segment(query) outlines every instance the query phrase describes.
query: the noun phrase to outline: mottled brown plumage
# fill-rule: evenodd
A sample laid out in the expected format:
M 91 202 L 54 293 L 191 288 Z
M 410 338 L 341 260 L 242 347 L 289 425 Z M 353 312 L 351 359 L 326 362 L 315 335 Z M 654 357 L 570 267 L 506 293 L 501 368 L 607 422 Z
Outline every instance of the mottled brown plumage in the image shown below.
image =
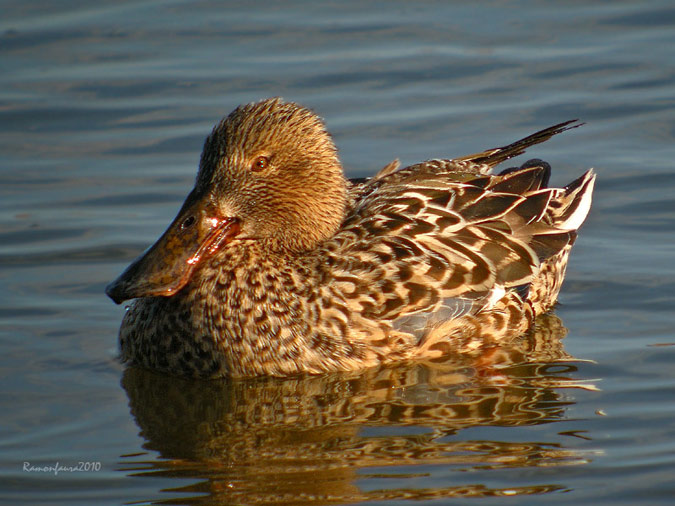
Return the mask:
M 346 181 L 334 146 L 319 117 L 297 104 L 271 99 L 240 107 L 215 127 L 206 141 L 195 186 L 172 225 L 156 244 L 106 289 L 115 302 L 136 298 L 125 316 L 119 336 L 123 359 L 168 373 L 196 376 L 284 375 L 358 369 L 394 361 L 464 353 L 516 337 L 529 329 L 536 314 L 549 310 L 558 296 L 571 246 L 588 211 L 595 176 L 591 170 L 563 189 L 546 187 L 551 167 L 538 159 L 492 176 L 491 167 L 575 125 L 567 121 L 507 146 L 452 160 L 432 160 L 401 169 L 394 161 L 369 180 Z

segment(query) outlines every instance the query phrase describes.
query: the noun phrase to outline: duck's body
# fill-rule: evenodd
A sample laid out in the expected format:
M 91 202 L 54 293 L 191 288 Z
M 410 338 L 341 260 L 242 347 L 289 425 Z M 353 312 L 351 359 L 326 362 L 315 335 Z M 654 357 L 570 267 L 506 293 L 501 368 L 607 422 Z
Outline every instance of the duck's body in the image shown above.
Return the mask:
M 272 99 L 238 108 L 215 128 L 205 145 L 196 186 L 166 234 L 106 290 L 116 302 L 138 297 L 126 314 L 119 334 L 123 359 L 167 373 L 202 377 L 284 375 L 358 369 L 398 360 L 434 357 L 449 353 L 464 353 L 521 335 L 530 327 L 535 316 L 554 305 L 565 273 L 569 251 L 590 207 L 594 176 L 591 170 L 562 190 L 545 188 L 551 167 L 537 159 L 498 175 L 488 174 L 493 166 L 570 127 L 568 122 L 542 131 L 508 146 L 453 160 L 433 160 L 402 169 L 391 163 L 371 179 L 355 182 L 345 180 L 334 147 L 320 120 L 311 112 L 295 104 Z

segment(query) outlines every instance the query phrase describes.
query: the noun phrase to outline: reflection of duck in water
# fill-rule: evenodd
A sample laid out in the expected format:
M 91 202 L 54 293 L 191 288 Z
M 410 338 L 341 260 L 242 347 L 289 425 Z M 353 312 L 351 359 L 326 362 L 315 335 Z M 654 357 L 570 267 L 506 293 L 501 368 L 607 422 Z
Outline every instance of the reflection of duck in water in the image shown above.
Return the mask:
M 551 167 L 538 159 L 491 176 L 491 167 L 571 127 L 568 121 L 506 146 L 453 160 L 432 160 L 401 169 L 392 163 L 368 181 L 346 181 L 334 146 L 319 117 L 297 104 L 271 99 L 240 107 L 217 125 L 205 143 L 196 184 L 173 223 L 158 242 L 106 289 L 116 302 L 138 297 L 125 316 L 120 333 L 122 357 L 128 361 L 170 373 L 198 376 L 284 375 L 360 369 L 394 361 L 468 352 L 519 336 L 531 326 L 534 316 L 549 309 L 557 298 L 571 247 L 590 207 L 594 176 L 591 170 L 562 189 L 546 188 Z
M 565 488 L 564 478 L 550 472 L 552 467 L 586 463 L 588 457 L 571 438 L 559 435 L 560 428 L 532 431 L 514 428 L 565 421 L 566 407 L 574 403 L 568 390 L 558 393 L 560 387 L 585 386 L 574 380 L 576 366 L 564 351 L 561 340 L 566 331 L 555 315 L 539 316 L 533 331 L 496 350 L 490 362 L 484 355 L 478 367 L 472 357 L 455 356 L 450 359 L 315 376 L 206 381 L 173 378 L 130 367 L 124 372 L 123 385 L 129 397 L 131 410 L 145 440 L 145 449 L 158 452 L 160 459 L 136 456 L 123 459 L 123 467 L 137 475 L 191 479 L 194 484 L 174 492 L 186 497 L 207 493 L 203 504 L 340 504 L 362 500 L 500 495 L 502 489 L 511 495 L 541 493 Z M 531 471 L 525 481 L 498 470 L 545 468 L 543 473 Z M 157 487 L 166 488 L 166 481 L 157 481 Z M 508 432 L 490 427 L 512 427 Z

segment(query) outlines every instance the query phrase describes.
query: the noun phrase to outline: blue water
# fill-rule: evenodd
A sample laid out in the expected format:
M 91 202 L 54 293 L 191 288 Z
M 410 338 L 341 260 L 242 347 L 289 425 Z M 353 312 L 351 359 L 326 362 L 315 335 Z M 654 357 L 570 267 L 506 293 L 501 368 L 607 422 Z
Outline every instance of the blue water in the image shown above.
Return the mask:
M 266 6 L 240 2 L 157 1 L 95 5 L 90 2 L 3 2 L 0 18 L 0 498 L 5 504 L 341 504 L 365 501 L 386 505 L 435 500 L 434 504 L 671 504 L 675 495 L 675 311 L 675 168 L 675 7 L 667 0 L 636 2 L 482 2 L 459 5 L 443 2 L 289 2 Z M 594 208 L 574 248 L 559 307 L 533 337 L 489 364 L 451 363 L 307 379 L 191 382 L 124 368 L 116 359 L 116 335 L 123 311 L 104 296 L 102 288 L 165 229 L 192 185 L 202 144 L 214 123 L 241 103 L 277 95 L 309 105 L 327 120 L 349 177 L 366 176 L 398 156 L 404 165 L 435 157 L 459 156 L 504 144 L 551 124 L 578 117 L 587 124 L 532 149 L 529 156 L 544 158 L 554 167 L 553 184 L 564 184 L 592 166 L 598 171 Z M 62 471 L 39 470 L 60 464 Z

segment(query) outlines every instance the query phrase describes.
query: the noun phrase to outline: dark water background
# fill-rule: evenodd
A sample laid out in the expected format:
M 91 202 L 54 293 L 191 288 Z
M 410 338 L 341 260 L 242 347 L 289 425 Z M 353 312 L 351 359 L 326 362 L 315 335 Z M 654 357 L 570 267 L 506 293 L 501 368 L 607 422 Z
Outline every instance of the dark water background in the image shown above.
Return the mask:
M 616 2 L 483 1 L 474 3 L 370 1 L 264 3 L 161 1 L 135 2 L 2 2 L 0 13 L 0 498 L 7 504 L 338 504 L 365 501 L 388 505 L 443 498 L 433 504 L 671 504 L 675 499 L 675 274 L 675 9 L 671 1 Z M 405 165 L 428 158 L 458 156 L 504 144 L 556 122 L 578 117 L 588 123 L 530 151 L 554 166 L 553 183 L 564 184 L 592 165 L 599 173 L 593 210 L 575 247 L 557 313 L 541 322 L 536 334 L 484 363 L 449 363 L 306 379 L 203 382 L 183 381 L 125 369 L 116 362 L 116 335 L 123 311 L 103 296 L 103 287 L 164 230 L 192 185 L 202 142 L 214 123 L 238 104 L 276 95 L 309 105 L 327 120 L 349 176 L 365 176 L 398 156 Z M 93 462 L 101 470 L 48 472 L 25 470 L 25 462 L 38 467 Z

